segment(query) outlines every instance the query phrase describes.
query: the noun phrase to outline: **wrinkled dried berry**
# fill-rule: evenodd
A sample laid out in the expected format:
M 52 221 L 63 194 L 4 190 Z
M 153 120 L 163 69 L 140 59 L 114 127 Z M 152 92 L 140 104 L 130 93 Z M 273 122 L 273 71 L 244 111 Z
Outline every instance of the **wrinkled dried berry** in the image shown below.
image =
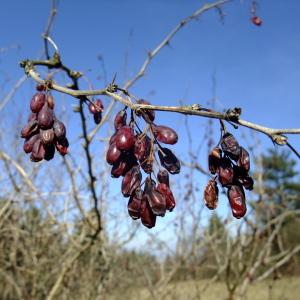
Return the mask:
M 36 120 L 32 120 L 22 128 L 21 133 L 21 137 L 26 139 L 35 134 L 38 133 L 38 122 Z
M 41 110 L 44 105 L 46 101 L 46 95 L 43 93 L 39 93 L 41 92 L 37 93 L 33 96 L 31 101 L 30 104 L 30 108 L 33 113 L 37 113 Z
M 175 208 L 176 204 L 176 202 L 172 192 L 167 184 L 163 183 L 159 183 L 156 189 L 164 196 L 166 203 L 166 209 L 170 211 L 171 211 Z
M 58 140 L 64 139 L 66 136 L 66 129 L 64 124 L 60 121 L 56 119 L 53 124 L 53 128 L 55 136 Z
M 121 187 L 123 196 L 126 197 L 130 197 L 136 189 L 140 186 L 142 178 L 142 175 L 140 171 L 140 167 L 138 166 L 134 166 L 126 173 L 122 181 L 122 185 Z
M 209 154 L 208 159 L 208 163 L 209 171 L 213 174 L 215 174 L 217 172 L 220 165 L 221 159 L 222 150 L 218 148 L 214 148 Z
M 54 143 L 54 139 L 55 137 L 54 132 L 52 128 L 44 130 L 42 130 L 40 132 L 40 137 L 43 144 L 46 145 L 52 144 Z
M 137 188 L 134 192 L 130 197 L 128 204 L 128 212 L 131 218 L 135 220 L 140 218 L 141 208 L 143 193 L 143 192 L 141 188 Z
M 213 179 L 211 179 L 206 186 L 204 192 L 204 200 L 205 204 L 208 208 L 212 210 L 217 208 L 218 202 L 218 189 L 216 181 Z
M 232 158 L 232 159 L 237 160 L 239 156 L 240 152 L 240 147 L 237 141 L 232 134 L 228 133 L 225 133 L 222 138 L 221 143 L 222 150 Z
M 30 158 L 33 162 L 38 162 L 44 159 L 45 154 L 45 150 L 42 143 L 40 139 L 37 139 L 34 144 L 32 150 Z
M 142 224 L 149 229 L 154 227 L 156 222 L 156 215 L 154 215 L 152 211 L 148 202 L 143 198 L 141 205 L 140 216 Z
M 168 170 L 169 173 L 173 174 L 177 174 L 180 172 L 180 168 L 181 168 L 180 162 L 170 149 L 166 148 L 160 148 L 158 152 L 159 157 L 161 164 L 164 168 Z
M 33 148 L 34 143 L 40 138 L 39 134 L 34 134 L 36 135 L 33 135 L 29 138 L 25 140 L 23 147 L 24 152 L 27 153 L 31 153 Z
M 43 129 L 48 129 L 52 127 L 54 120 L 53 110 L 49 108 L 47 102 L 45 102 L 45 103 L 40 111 L 39 110 L 38 117 L 38 122 L 39 126 Z
M 237 163 L 237 165 L 241 168 L 243 168 L 247 173 L 250 169 L 250 157 L 248 152 L 242 147 L 240 147 L 240 152 L 239 157 Z
M 220 166 L 218 170 L 218 177 L 219 181 L 222 186 L 227 186 L 233 183 L 234 177 L 234 170 L 231 163 L 230 159 L 226 158 L 222 158 L 221 161 Z
M 247 175 L 247 176 L 242 177 L 238 177 L 238 179 L 239 183 L 243 185 L 244 188 L 248 190 L 252 190 L 253 188 L 254 182 L 252 178 L 253 177 L 251 177 Z

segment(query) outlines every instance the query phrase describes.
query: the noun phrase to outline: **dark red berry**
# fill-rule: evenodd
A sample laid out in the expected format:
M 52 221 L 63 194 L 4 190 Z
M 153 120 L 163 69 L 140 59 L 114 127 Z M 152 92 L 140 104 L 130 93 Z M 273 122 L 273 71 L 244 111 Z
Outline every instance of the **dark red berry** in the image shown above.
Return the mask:
M 208 163 L 209 171 L 213 174 L 215 174 L 217 171 L 220 165 L 222 150 L 218 148 L 214 148 L 210 153 L 208 157 Z
M 240 147 L 237 141 L 232 134 L 228 133 L 225 133 L 222 138 L 221 143 L 222 150 L 233 159 L 236 160 L 238 159 L 240 152 Z
M 46 86 L 43 84 L 37 84 L 36 86 L 36 90 L 40 92 L 41 92 L 46 90 Z
M 142 224 L 148 228 L 151 228 L 155 226 L 156 220 L 156 215 L 154 215 L 152 211 L 148 202 L 143 198 L 141 205 L 140 215 Z
M 106 154 L 106 160 L 108 164 L 112 165 L 116 163 L 119 159 L 121 155 L 121 151 L 116 147 L 116 143 L 114 142 L 111 144 L 110 144 Z
M 180 168 L 181 168 L 180 162 L 170 149 L 166 148 L 160 148 L 158 152 L 159 157 L 161 164 L 164 168 L 168 170 L 169 173 L 173 174 L 177 174 L 180 172 Z
M 126 111 L 122 110 L 118 112 L 115 117 L 114 122 L 115 129 L 117 130 L 126 125 L 127 115 Z
M 102 101 L 99 99 L 98 99 L 93 103 L 89 103 L 89 109 L 90 113 L 95 114 L 99 112 L 101 112 L 105 109 L 104 108 Z
M 54 143 L 54 139 L 55 137 L 54 132 L 52 128 L 44 130 L 42 130 L 40 132 L 40 137 L 43 144 L 46 145 L 52 144 Z
M 176 202 L 172 192 L 167 184 L 163 183 L 159 183 L 157 186 L 157 191 L 158 191 L 164 196 L 166 203 L 166 209 L 170 211 L 171 211 L 175 208 L 176 204 Z
M 137 135 L 136 136 L 134 147 L 134 154 L 136 157 L 140 162 L 143 161 L 149 157 L 151 149 L 151 142 L 150 138 L 147 135 L 141 134 Z
M 49 108 L 49 107 L 46 101 L 40 111 L 39 110 L 38 117 L 38 122 L 39 126 L 43 129 L 48 129 L 52 127 L 54 121 L 54 117 L 53 110 Z
M 238 182 L 243 185 L 244 188 L 248 190 L 252 190 L 253 188 L 254 182 L 252 178 L 253 177 L 251 177 L 247 175 L 246 176 L 238 177 Z
M 40 138 L 39 134 L 34 134 L 36 135 L 33 135 L 27 139 L 25 141 L 23 147 L 24 152 L 27 153 L 31 153 L 33 148 L 34 143 Z
M 55 146 L 57 151 L 63 156 L 67 154 L 68 152 L 69 143 L 67 138 L 65 136 L 65 138 L 58 140 L 55 141 Z
M 44 159 L 47 161 L 50 161 L 52 158 L 53 160 L 53 158 L 55 154 L 55 148 L 54 144 L 49 144 L 51 145 L 44 145 L 45 151 Z
M 220 166 L 218 170 L 218 177 L 219 181 L 222 186 L 226 186 L 232 184 L 234 179 L 234 170 L 232 166 L 231 162 L 229 158 L 224 157 L 221 160 Z
M 61 140 L 65 138 L 66 136 L 66 128 L 64 124 L 60 121 L 56 119 L 53 124 L 53 129 L 55 136 L 58 140 Z
M 93 115 L 94 123 L 98 125 L 99 124 L 101 123 L 102 119 L 102 113 L 100 112 L 98 112 Z
M 246 171 L 247 173 L 250 169 L 250 160 L 249 153 L 242 147 L 240 147 L 240 152 L 239 157 L 237 163 L 238 166 Z
M 168 172 L 164 169 L 160 169 L 157 175 L 157 178 L 159 182 L 160 183 L 166 184 L 169 188 L 169 176 Z
M 251 19 L 252 23 L 257 26 L 261 26 L 262 24 L 262 19 L 257 16 L 253 16 Z
M 115 133 L 110 137 L 109 144 L 115 143 L 116 141 L 117 134 Z
M 126 161 L 120 159 L 115 163 L 114 163 L 112 168 L 111 171 L 111 177 L 116 178 L 118 178 L 124 174 L 127 167 Z
M 129 150 L 134 146 L 135 142 L 135 137 L 133 129 L 129 126 L 123 126 L 117 131 L 116 138 L 116 145 L 119 150 L 125 150 L 123 151 Z
M 122 193 L 124 197 L 130 197 L 136 189 L 140 186 L 142 178 L 142 175 L 140 171 L 140 167 L 138 166 L 134 166 L 126 173 L 122 181 Z
M 172 128 L 166 126 L 158 125 L 160 126 L 154 125 L 152 126 L 154 135 L 158 141 L 167 144 L 173 144 L 177 143 L 178 139 L 178 135 L 177 134 Z
M 36 120 L 31 120 L 22 128 L 21 133 L 21 137 L 26 139 L 30 137 L 32 135 L 34 135 L 39 132 L 37 131 L 39 130 L 38 123 Z
M 46 101 L 46 97 L 44 93 L 38 92 L 32 98 L 30 104 L 31 111 L 34 113 L 38 113 L 42 108 L 44 105 Z
M 140 218 L 141 209 L 141 205 L 142 201 L 143 193 L 142 189 L 140 187 L 136 189 L 133 194 L 130 198 L 128 204 L 128 212 L 131 218 L 135 220 Z
M 32 162 L 38 162 L 44 159 L 45 153 L 45 148 L 44 148 L 42 143 L 40 139 L 37 139 L 34 144 L 32 150 L 30 158 Z
M 125 176 L 125 175 L 133 166 L 137 165 L 137 163 L 136 159 L 132 153 L 122 153 L 119 159 L 115 164 L 114 162 L 111 172 L 111 176 L 117 178 L 121 176 Z
M 149 204 L 153 213 L 158 216 L 164 216 L 166 211 L 166 200 L 164 196 L 156 189 L 156 185 L 154 181 L 149 177 L 146 178 L 143 197 Z
M 242 187 L 238 185 L 233 185 L 228 188 L 227 195 L 231 208 L 233 216 L 238 219 L 242 217 L 246 214 L 247 208 L 246 209 L 245 195 Z

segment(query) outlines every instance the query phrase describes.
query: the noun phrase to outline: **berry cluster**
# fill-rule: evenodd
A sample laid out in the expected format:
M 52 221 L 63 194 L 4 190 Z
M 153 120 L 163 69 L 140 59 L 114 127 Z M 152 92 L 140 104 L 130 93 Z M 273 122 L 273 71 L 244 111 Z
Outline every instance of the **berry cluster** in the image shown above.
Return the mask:
M 178 135 L 174 130 L 166 126 L 157 125 L 153 122 L 155 118 L 155 112 L 150 110 L 132 111 L 130 120 L 127 124 L 127 115 L 126 108 L 117 113 L 114 120 L 115 133 L 111 136 L 106 157 L 108 164 L 112 165 L 111 176 L 115 178 L 123 176 L 121 188 L 124 197 L 129 197 L 128 208 L 129 215 L 135 220 L 140 218 L 143 225 L 149 228 L 154 228 L 157 216 L 163 217 L 168 209 L 170 212 L 175 206 L 175 200 L 169 185 L 169 174 L 176 174 L 180 172 L 180 162 L 170 149 L 161 146 L 160 143 L 174 145 L 178 140 Z M 135 121 L 136 117 L 142 117 L 147 125 L 143 132 L 140 129 Z M 157 179 L 158 185 L 151 176 L 155 176 L 154 165 L 154 161 L 158 166 Z M 142 176 L 141 169 L 147 174 L 143 189 Z M 150 104 L 144 100 L 139 100 L 138 104 Z M 159 161 L 156 156 L 157 152 Z
M 90 112 L 93 116 L 95 124 L 100 124 L 100 123 L 102 119 L 102 113 L 104 109 L 104 107 L 102 101 L 99 99 L 97 99 L 93 104 L 92 101 L 89 105 L 89 110 Z
M 32 162 L 38 162 L 44 159 L 48 161 L 54 157 L 55 149 L 62 155 L 68 154 L 68 148 L 69 144 L 66 135 L 66 129 L 64 124 L 56 118 L 53 111 L 54 107 L 54 100 L 51 94 L 47 93 L 45 85 L 39 85 L 36 87 L 38 91 L 32 98 L 30 104 L 31 112 L 28 119 L 28 122 L 21 131 L 21 137 L 25 139 L 23 149 L 25 153 L 31 153 L 30 158 Z
M 217 147 L 212 150 L 209 155 L 208 158 L 209 171 L 213 174 L 218 174 L 214 179 L 209 180 L 204 192 L 204 199 L 206 206 L 210 209 L 216 209 L 218 202 L 218 188 L 216 178 L 223 187 L 227 188 L 227 195 L 231 207 L 232 213 L 235 218 L 240 218 L 244 216 L 247 210 L 245 200 L 244 188 L 252 191 L 254 182 L 248 173 L 250 169 L 250 164 L 249 153 L 242 147 L 238 143 L 232 134 L 225 132 L 220 141 L 221 148 Z

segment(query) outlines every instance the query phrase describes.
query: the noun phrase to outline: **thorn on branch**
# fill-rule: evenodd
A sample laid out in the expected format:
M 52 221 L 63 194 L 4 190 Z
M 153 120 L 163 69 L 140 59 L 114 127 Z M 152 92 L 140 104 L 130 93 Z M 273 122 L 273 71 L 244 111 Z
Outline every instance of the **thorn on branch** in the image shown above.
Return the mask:
M 200 111 L 202 109 L 200 104 L 192 104 L 191 107 L 194 111 L 195 110 Z
M 118 85 L 113 83 L 112 83 L 108 85 L 106 89 L 108 91 L 106 92 L 113 93 L 117 92 L 118 88 Z
M 75 79 L 79 79 L 83 74 L 81 72 L 77 71 L 70 71 L 70 76 Z
M 238 121 L 242 111 L 241 108 L 236 107 L 232 109 L 228 109 L 225 114 L 225 118 L 227 121 L 231 121 L 236 122 Z

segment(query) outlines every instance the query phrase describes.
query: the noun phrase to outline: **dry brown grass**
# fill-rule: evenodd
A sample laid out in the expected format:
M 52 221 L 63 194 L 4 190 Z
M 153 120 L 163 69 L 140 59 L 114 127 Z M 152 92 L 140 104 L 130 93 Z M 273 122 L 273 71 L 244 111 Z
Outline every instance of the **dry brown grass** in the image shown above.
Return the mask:
M 268 280 L 250 285 L 245 300 L 295 300 L 300 299 L 300 277 L 292 277 L 290 278 L 285 278 L 274 281 Z M 166 290 L 168 290 L 166 297 L 157 297 L 158 299 L 175 300 L 187 300 L 191 299 L 212 300 L 225 300 L 228 296 L 225 283 L 221 282 L 217 282 L 211 285 L 206 291 L 201 293 L 201 289 L 207 284 L 208 280 L 201 280 L 199 281 L 190 281 L 170 284 Z M 155 299 L 156 297 L 151 296 L 149 291 L 145 289 L 137 289 L 135 290 L 119 291 L 109 297 L 108 300 L 127 299 L 133 300 L 138 299 Z

